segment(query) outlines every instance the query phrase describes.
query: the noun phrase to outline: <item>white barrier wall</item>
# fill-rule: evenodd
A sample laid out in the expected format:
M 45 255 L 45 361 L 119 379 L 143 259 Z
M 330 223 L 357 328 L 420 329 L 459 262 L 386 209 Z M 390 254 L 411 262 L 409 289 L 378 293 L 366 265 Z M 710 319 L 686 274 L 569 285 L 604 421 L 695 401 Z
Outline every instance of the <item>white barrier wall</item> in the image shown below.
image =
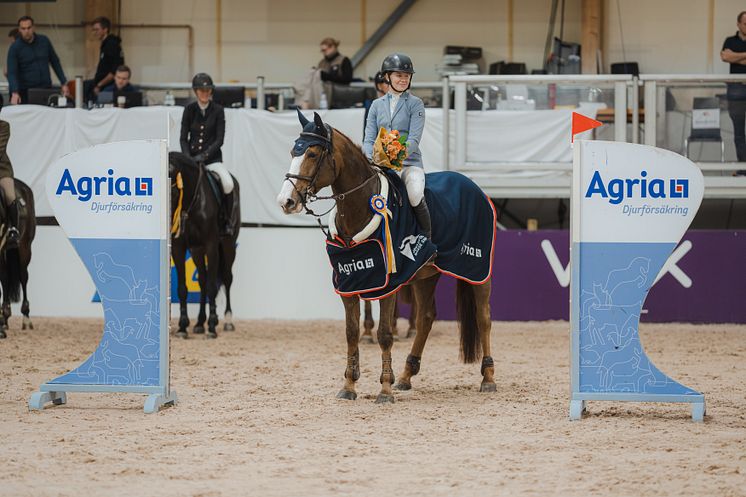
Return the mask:
M 243 228 L 240 233 L 234 272 L 235 279 L 232 291 L 232 305 L 235 318 L 254 319 L 341 319 L 344 315 L 343 307 L 331 284 L 331 270 L 325 250 L 324 236 L 320 230 L 309 228 Z M 52 316 L 103 317 L 100 303 L 90 303 L 96 289 L 82 262 L 59 227 L 40 226 L 34 243 L 32 261 L 29 268 L 30 278 L 28 289 L 32 316 Z M 11 326 L 20 325 L 20 304 L 14 304 Z M 218 301 L 221 318 L 224 307 L 224 298 L 222 290 Z M 190 305 L 190 317 L 196 317 L 197 305 Z M 173 311 L 178 315 L 178 307 L 173 307 Z

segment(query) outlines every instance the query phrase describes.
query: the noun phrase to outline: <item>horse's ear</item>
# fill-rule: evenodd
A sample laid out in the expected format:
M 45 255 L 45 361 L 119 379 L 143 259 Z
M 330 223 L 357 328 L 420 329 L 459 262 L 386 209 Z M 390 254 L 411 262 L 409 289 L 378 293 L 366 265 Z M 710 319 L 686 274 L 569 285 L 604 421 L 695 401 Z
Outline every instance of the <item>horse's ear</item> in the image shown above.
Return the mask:
M 324 124 L 321 118 L 318 113 L 314 112 L 314 122 L 318 128 L 325 129 Z
M 310 122 L 303 114 L 300 109 L 301 108 L 296 108 L 299 120 L 302 126 L 303 127 L 304 127 Z

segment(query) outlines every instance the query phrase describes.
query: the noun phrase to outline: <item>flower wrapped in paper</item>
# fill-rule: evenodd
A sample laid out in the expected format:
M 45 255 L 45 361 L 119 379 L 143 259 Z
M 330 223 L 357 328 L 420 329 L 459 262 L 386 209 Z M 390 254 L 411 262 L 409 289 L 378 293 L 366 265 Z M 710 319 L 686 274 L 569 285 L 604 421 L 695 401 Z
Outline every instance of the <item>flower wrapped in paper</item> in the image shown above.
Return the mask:
M 402 134 L 397 130 L 387 130 L 381 127 L 373 147 L 373 162 L 379 166 L 395 170 L 400 172 L 404 160 L 407 156 L 406 133 Z

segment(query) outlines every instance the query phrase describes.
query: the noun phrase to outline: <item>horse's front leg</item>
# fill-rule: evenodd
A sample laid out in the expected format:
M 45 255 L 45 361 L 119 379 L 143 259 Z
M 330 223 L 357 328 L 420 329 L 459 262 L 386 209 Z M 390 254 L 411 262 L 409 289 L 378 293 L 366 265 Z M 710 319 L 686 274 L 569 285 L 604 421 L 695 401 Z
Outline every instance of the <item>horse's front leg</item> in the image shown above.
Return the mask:
M 208 334 L 208 338 L 217 338 L 217 333 L 216 328 L 219 321 L 217 313 L 216 300 L 218 289 L 217 281 L 218 279 L 218 269 L 219 265 L 218 260 L 219 257 L 217 243 L 207 253 L 207 273 L 206 277 L 207 283 L 207 293 L 209 305 Z
M 360 326 L 359 322 L 360 316 L 360 310 L 359 299 L 357 296 L 341 297 L 345 308 L 346 326 L 347 352 L 347 363 L 344 375 L 345 382 L 343 387 L 337 395 L 338 399 L 355 400 L 357 396 L 355 389 L 355 382 L 360 378 L 359 354 L 358 341 L 359 343 Z
M 188 338 L 187 329 L 189 325 L 189 321 L 187 307 L 187 291 L 186 280 L 185 255 L 186 249 L 182 244 L 175 241 L 172 242 L 172 256 L 177 275 L 177 290 L 180 310 L 180 314 L 176 336 L 182 338 Z
M 198 283 L 200 288 L 200 298 L 199 311 L 196 323 L 193 330 L 193 333 L 198 334 L 204 334 L 205 332 L 204 324 L 207 318 L 206 309 L 206 305 L 208 292 L 207 275 L 207 268 L 205 260 L 205 253 L 202 249 L 196 250 L 192 249 L 191 255 L 196 267 Z
M 437 283 L 439 279 L 439 274 L 429 278 L 415 281 L 411 283 L 412 293 L 412 312 L 416 317 L 416 335 L 412 345 L 411 351 L 406 360 L 404 368 L 395 387 L 398 390 L 411 390 L 411 377 L 418 374 L 425 345 L 435 318 L 435 310 L 434 296 Z
M 392 367 L 392 358 L 391 353 L 394 339 L 392 330 L 393 328 L 392 324 L 394 313 L 396 295 L 380 300 L 380 315 L 378 331 L 378 340 L 382 355 L 382 370 L 380 378 L 381 386 L 381 391 L 376 399 L 376 403 L 394 403 L 394 398 L 392 388 L 395 378 Z

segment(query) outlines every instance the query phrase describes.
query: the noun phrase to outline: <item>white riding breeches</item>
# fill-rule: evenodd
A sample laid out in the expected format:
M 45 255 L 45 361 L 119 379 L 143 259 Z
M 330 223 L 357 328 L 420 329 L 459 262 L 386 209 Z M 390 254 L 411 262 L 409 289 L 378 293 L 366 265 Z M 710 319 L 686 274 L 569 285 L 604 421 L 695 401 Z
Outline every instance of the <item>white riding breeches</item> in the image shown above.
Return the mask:
M 423 168 L 415 166 L 405 166 L 401 172 L 401 176 L 407 188 L 407 192 L 410 203 L 412 207 L 415 207 L 421 203 L 424 197 L 425 185 L 425 174 Z
M 222 162 L 215 162 L 204 166 L 209 171 L 217 174 L 219 178 L 223 192 L 226 195 L 231 193 L 234 187 L 234 183 L 232 177 L 225 167 Z

